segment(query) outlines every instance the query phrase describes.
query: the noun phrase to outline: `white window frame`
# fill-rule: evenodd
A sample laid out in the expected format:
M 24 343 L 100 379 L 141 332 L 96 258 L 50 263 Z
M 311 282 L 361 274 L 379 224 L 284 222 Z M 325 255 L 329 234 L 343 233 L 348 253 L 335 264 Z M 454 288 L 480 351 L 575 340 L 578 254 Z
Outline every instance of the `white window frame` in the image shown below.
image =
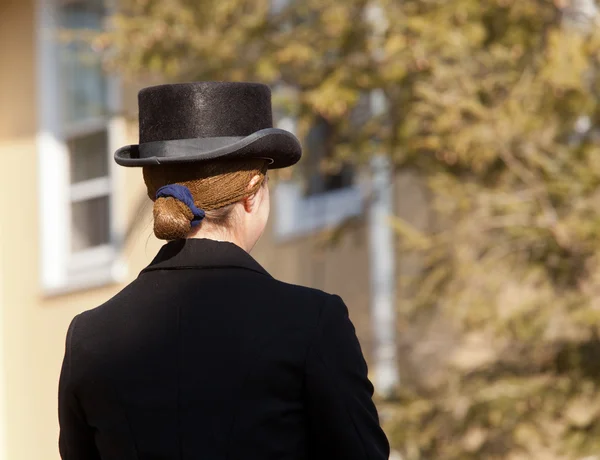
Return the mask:
M 121 204 L 114 197 L 114 186 L 120 175 L 112 158 L 112 152 L 125 143 L 126 133 L 126 122 L 122 116 L 114 116 L 104 119 L 88 121 L 79 125 L 70 126 L 68 131 L 62 128 L 60 109 L 61 105 L 59 78 L 58 49 L 56 42 L 58 0 L 37 0 L 37 80 L 39 125 L 37 134 L 39 205 L 39 222 L 41 258 L 41 281 L 43 293 L 51 295 L 123 281 L 127 268 L 121 259 L 119 250 L 123 243 L 124 223 Z M 91 198 L 97 196 L 109 196 L 110 232 L 109 243 L 74 253 L 71 252 L 71 205 L 75 201 Z M 97 131 L 106 128 L 108 136 L 107 160 L 109 165 L 108 177 L 86 181 L 80 184 L 71 185 L 69 175 L 69 152 L 66 140 L 71 137 Z M 108 104 L 110 115 L 119 113 L 121 97 L 120 92 L 120 82 L 115 78 L 109 79 Z
M 292 180 L 280 181 L 274 188 L 274 234 L 277 241 L 284 242 L 296 238 L 304 237 L 329 228 L 333 228 L 348 219 L 362 215 L 365 201 L 366 191 L 363 181 L 356 174 L 353 185 L 313 195 L 306 196 L 302 186 L 299 182 Z M 284 117 L 278 123 L 278 127 L 296 134 L 296 121 L 291 117 Z

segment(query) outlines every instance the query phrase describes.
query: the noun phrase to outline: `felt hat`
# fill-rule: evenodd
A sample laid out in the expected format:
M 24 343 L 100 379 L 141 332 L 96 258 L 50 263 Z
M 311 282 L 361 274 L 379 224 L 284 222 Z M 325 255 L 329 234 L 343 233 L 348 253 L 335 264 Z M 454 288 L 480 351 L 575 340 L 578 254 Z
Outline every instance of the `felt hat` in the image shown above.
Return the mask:
M 292 133 L 281 129 L 273 128 L 271 98 L 271 92 L 268 86 L 255 83 L 229 82 L 194 82 L 154 86 L 142 89 L 138 94 L 139 112 L 139 144 L 124 146 L 115 152 L 115 161 L 122 166 L 140 166 L 166 164 L 191 163 L 220 159 L 236 159 L 263 158 L 270 162 L 269 169 L 281 168 L 293 165 L 300 159 L 302 153 L 300 143 Z

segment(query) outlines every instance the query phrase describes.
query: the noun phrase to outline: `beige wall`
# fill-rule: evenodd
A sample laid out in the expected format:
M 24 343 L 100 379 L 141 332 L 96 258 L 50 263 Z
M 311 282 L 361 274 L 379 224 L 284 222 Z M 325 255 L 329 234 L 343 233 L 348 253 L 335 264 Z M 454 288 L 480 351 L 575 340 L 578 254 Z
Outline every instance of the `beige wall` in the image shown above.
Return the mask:
M 0 0 L 0 182 L 2 186 L 2 199 L 0 203 L 0 273 L 2 277 L 0 289 L 2 356 L 0 363 L 4 360 L 4 372 L 0 372 L 0 392 L 6 392 L 6 408 L 2 408 L 3 397 L 0 393 L 0 430 L 6 425 L 7 446 L 0 445 L 0 459 L 21 460 L 58 459 L 57 438 L 57 384 L 64 347 L 66 329 L 72 317 L 80 311 L 95 307 L 118 291 L 122 286 L 115 285 L 49 298 L 44 296 L 40 287 L 39 268 L 40 264 L 39 233 L 44 224 L 38 220 L 38 199 L 36 133 L 36 88 L 34 10 L 31 0 Z M 143 219 L 138 219 L 131 227 L 131 234 L 124 251 L 131 279 L 155 253 L 158 243 L 144 236 Z M 117 182 L 122 188 L 127 182 L 129 192 L 137 187 L 138 195 L 143 195 L 142 183 L 136 171 L 121 171 Z M 132 215 L 136 204 L 133 199 L 125 205 Z
M 34 213 L 28 213 L 36 193 L 35 186 L 34 141 L 35 123 L 33 50 L 33 15 L 32 4 L 26 0 L 1 0 L 0 5 L 0 100 L 0 181 L 5 191 L 12 190 L 10 194 L 5 192 L 0 203 L 0 233 L 3 239 L 2 244 L 0 271 L 3 277 L 3 294 L 0 304 L 2 308 L 2 352 L 4 356 L 6 381 L 1 384 L 9 395 L 8 404 L 2 414 L 2 424 L 7 423 L 7 437 L 11 438 L 16 432 L 14 427 L 26 425 L 33 410 L 29 384 L 32 376 L 22 359 L 29 353 L 30 346 L 25 339 L 30 330 L 20 306 L 10 308 L 11 293 L 18 290 L 29 291 L 35 285 L 28 275 L 28 268 L 35 279 L 35 265 L 28 264 L 27 256 L 16 264 L 21 268 L 13 267 L 8 262 L 13 256 L 12 249 L 19 243 L 26 244 L 30 252 L 36 249 L 36 238 L 20 237 L 19 229 L 34 228 L 37 224 Z M 7 452 L 4 446 L 0 446 L 2 458 L 24 458 L 16 447 Z M 20 208 L 25 212 L 17 217 L 14 212 Z M 22 445 L 25 452 L 29 447 Z M 21 189 L 25 192 L 21 198 Z

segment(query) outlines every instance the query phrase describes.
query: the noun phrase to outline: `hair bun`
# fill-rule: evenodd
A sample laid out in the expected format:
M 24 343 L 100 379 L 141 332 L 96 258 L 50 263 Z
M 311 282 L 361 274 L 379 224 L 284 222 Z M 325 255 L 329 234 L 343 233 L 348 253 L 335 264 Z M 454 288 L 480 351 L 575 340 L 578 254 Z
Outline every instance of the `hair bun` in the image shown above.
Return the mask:
M 195 217 L 189 207 L 184 203 L 172 197 L 160 197 L 155 200 L 153 209 L 154 221 L 154 232 L 157 238 L 165 240 L 173 240 L 186 238 L 192 228 L 191 220 Z

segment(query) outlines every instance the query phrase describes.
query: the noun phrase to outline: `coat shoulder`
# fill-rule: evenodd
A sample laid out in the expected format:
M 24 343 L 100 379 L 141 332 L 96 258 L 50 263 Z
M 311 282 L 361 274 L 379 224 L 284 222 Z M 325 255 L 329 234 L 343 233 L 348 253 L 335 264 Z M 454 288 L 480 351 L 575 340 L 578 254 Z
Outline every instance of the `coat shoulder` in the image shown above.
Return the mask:
M 319 289 L 284 282 L 273 278 L 272 280 L 273 289 L 275 293 L 280 293 L 284 295 L 290 295 L 296 298 L 304 300 L 311 300 L 316 301 L 325 302 L 337 296 L 335 296 Z
M 324 313 L 330 314 L 339 311 L 347 315 L 348 311 L 344 301 L 337 295 L 328 293 L 319 289 L 287 283 L 272 278 L 272 286 L 268 289 L 272 295 L 271 299 L 285 301 L 286 305 L 290 306 L 294 305 L 305 315 L 312 317 L 316 322 L 320 321 Z
M 273 278 L 250 272 L 245 272 L 243 284 L 240 289 L 248 292 L 248 303 L 244 304 L 260 311 L 285 311 L 285 314 L 295 318 L 305 318 L 301 322 L 316 323 L 327 308 L 333 308 L 337 304 L 343 304 L 339 297 L 314 288 L 284 282 Z M 118 323 L 129 322 L 135 315 L 143 313 L 145 304 L 155 302 L 157 298 L 152 298 L 151 277 L 144 277 L 136 280 L 103 304 L 83 312 L 76 316 L 78 332 L 102 329 L 104 327 L 111 329 L 110 325 L 115 323 L 118 317 Z M 239 301 L 239 290 L 237 294 L 224 294 L 217 298 L 205 300 L 221 303 L 226 299 Z M 182 303 L 176 289 L 172 297 L 174 303 Z M 235 282 L 234 277 L 228 280 Z M 285 309 L 280 308 L 285 305 Z

